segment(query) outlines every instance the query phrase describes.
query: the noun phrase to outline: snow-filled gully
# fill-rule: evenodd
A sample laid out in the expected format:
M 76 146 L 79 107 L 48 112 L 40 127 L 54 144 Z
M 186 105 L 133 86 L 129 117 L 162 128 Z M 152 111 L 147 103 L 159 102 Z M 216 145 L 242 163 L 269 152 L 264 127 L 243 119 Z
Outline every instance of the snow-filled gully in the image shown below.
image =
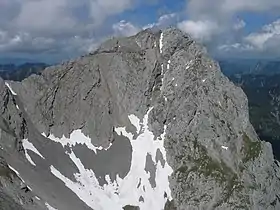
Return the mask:
M 100 186 L 97 178 L 92 170 L 86 169 L 80 159 L 76 156 L 74 152 L 67 153 L 80 172 L 75 174 L 76 182 L 72 181 L 59 172 L 54 166 L 50 167 L 52 174 L 65 183 L 66 187 L 70 189 L 86 204 L 93 209 L 100 210 L 122 210 L 125 205 L 139 206 L 141 210 L 159 210 L 163 209 L 167 199 L 171 199 L 171 191 L 170 191 L 168 178 L 173 171 L 166 161 L 166 152 L 164 148 L 164 144 L 165 130 L 159 139 L 154 140 L 154 134 L 149 130 L 148 123 L 148 116 L 152 108 L 146 113 L 141 124 L 141 121 L 134 115 L 129 115 L 129 120 L 136 128 L 138 135 L 135 140 L 132 133 L 127 132 L 125 127 L 116 128 L 115 130 L 118 135 L 122 135 L 126 137 L 130 140 L 132 147 L 132 160 L 130 170 L 126 177 L 122 179 L 118 176 L 116 180 L 112 181 L 109 175 L 105 176 L 107 182 L 104 186 Z M 149 181 L 150 176 L 150 172 L 145 171 L 146 157 L 150 153 L 156 168 L 155 177 L 156 187 L 152 187 Z M 82 144 L 86 144 L 89 149 L 96 150 L 81 132 L 76 131 L 75 135 L 71 135 L 69 140 L 64 139 L 61 143 L 64 145 L 70 142 L 78 142 Z M 160 161 L 156 162 L 156 155 L 158 148 L 162 154 L 165 163 L 163 166 Z M 50 138 L 59 143 L 59 139 L 52 138 Z

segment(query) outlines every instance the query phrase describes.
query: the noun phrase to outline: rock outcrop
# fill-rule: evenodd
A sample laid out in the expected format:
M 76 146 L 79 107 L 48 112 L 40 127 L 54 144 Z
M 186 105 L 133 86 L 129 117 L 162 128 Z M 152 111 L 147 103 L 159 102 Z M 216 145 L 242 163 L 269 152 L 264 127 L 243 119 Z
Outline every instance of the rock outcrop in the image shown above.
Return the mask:
M 163 31 L 146 30 L 132 37 L 110 39 L 94 52 L 78 59 L 45 69 L 40 75 L 33 75 L 20 82 L 0 81 L 0 147 L 0 154 L 6 162 L 18 171 L 17 176 L 28 186 L 36 201 L 27 205 L 14 195 L 20 191 L 16 184 L 0 186 L 0 191 L 7 188 L 10 192 L 4 194 L 4 203 L 8 205 L 12 199 L 24 209 L 51 209 L 51 207 L 61 210 L 75 209 L 121 209 L 126 208 L 141 209 L 175 209 L 179 210 L 206 209 L 230 209 L 275 210 L 280 209 L 280 174 L 279 163 L 274 160 L 271 145 L 260 140 L 256 134 L 249 120 L 247 99 L 243 91 L 228 80 L 221 72 L 218 64 L 209 57 L 204 47 L 198 44 L 187 35 L 176 29 L 171 28 Z M 20 209 L 11 205 L 10 209 Z

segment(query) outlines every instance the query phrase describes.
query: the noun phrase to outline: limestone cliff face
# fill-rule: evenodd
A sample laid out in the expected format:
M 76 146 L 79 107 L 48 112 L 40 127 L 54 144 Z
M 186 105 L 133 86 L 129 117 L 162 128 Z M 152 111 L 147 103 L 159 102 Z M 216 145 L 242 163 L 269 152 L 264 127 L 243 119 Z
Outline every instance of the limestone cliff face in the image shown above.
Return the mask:
M 179 210 L 206 209 L 280 209 L 280 175 L 279 164 L 274 160 L 270 144 L 260 141 L 249 121 L 247 99 L 242 90 L 231 83 L 221 72 L 218 64 L 209 57 L 205 49 L 179 30 L 173 28 L 161 31 L 146 30 L 132 37 L 113 39 L 102 44 L 98 50 L 81 58 L 48 68 L 39 76 L 31 76 L 21 82 L 0 81 L 1 112 L 0 123 L 0 155 L 17 170 L 25 184 L 29 186 L 34 197 L 30 205 L 23 203 L 13 194 L 18 190 L 15 186 L 9 191 L 5 191 L 5 195 L 14 200 L 25 209 L 47 209 L 49 205 L 60 210 L 77 209 L 150 209 L 175 209 Z M 9 202 L 7 198 L 2 202 Z

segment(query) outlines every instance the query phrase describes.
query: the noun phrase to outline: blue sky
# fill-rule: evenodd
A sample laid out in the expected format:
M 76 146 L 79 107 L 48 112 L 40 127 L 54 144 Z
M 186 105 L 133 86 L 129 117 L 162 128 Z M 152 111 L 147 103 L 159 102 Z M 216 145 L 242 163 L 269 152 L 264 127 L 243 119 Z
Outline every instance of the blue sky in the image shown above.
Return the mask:
M 272 59 L 280 57 L 280 0 L 174 0 L 0 0 L 0 61 L 14 59 L 53 62 L 57 62 L 84 54 L 93 50 L 103 41 L 109 37 L 116 36 L 128 36 L 133 35 L 144 28 L 151 27 L 165 28 L 171 25 L 179 28 L 207 46 L 209 52 L 216 57 L 266 58 Z

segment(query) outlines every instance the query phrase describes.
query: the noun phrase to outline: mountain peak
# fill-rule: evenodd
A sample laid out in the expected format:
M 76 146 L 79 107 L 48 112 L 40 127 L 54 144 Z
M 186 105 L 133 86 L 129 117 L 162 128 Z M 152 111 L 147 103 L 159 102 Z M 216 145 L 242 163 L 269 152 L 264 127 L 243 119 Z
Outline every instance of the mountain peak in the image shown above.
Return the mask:
M 40 199 L 35 202 L 42 209 L 46 209 L 47 204 L 60 210 L 69 209 L 102 209 L 107 210 L 128 208 L 144 210 L 149 209 L 228 209 L 279 209 L 279 167 L 274 161 L 270 144 L 260 141 L 249 121 L 247 98 L 242 90 L 229 81 L 221 72 L 217 63 L 209 57 L 205 48 L 177 29 L 171 28 L 161 31 L 146 30 L 132 37 L 111 39 L 101 45 L 95 52 L 73 61 L 47 68 L 40 75 L 32 76 L 21 82 L 7 82 L 15 94 L 2 90 L 2 118 L 4 123 L 0 124 L 0 145 L 4 148 L 0 153 L 11 166 L 17 170 L 24 181 Z M 9 111 L 18 106 L 17 112 Z M 30 207 L 23 205 L 26 210 Z

